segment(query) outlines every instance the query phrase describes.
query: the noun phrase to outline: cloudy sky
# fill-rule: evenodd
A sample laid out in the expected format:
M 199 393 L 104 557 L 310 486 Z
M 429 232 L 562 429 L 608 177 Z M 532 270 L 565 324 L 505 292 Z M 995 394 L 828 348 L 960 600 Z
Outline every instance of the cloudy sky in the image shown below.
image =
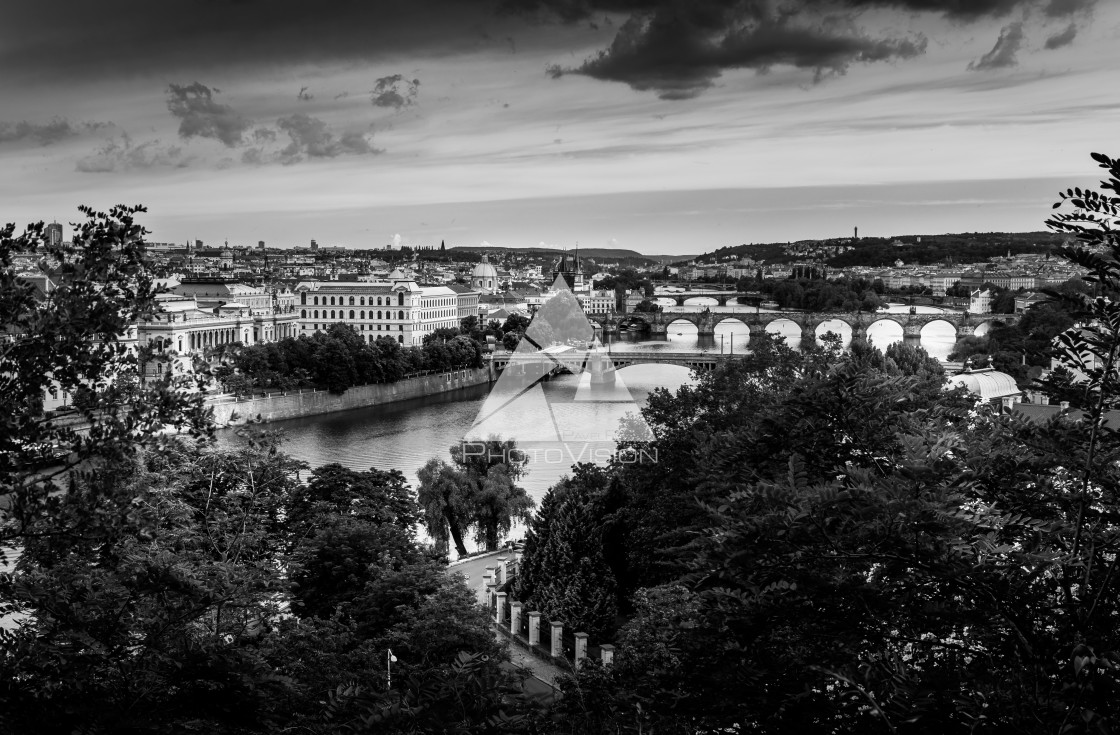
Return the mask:
M 381 246 L 395 238 L 413 244 L 623 247 L 654 253 L 692 253 L 732 244 L 836 236 L 968 231 L 1039 230 L 1059 188 L 1096 183 L 1091 151 L 1120 154 L 1120 5 L 1114 0 L 364 0 L 311 3 L 293 0 L 231 0 L 55 2 L 8 0 L 0 33 L 0 222 L 75 221 L 79 204 L 144 203 L 153 240 L 244 244 Z

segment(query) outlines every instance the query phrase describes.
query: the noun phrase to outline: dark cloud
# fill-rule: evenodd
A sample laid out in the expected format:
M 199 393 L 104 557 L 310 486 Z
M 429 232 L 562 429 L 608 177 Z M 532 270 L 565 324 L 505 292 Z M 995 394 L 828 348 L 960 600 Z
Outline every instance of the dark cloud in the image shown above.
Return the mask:
M 106 173 L 157 168 L 181 168 L 189 164 L 190 158 L 184 156 L 182 148 L 175 146 L 163 146 L 157 138 L 135 145 L 127 134 L 122 134 L 119 138 L 107 141 L 100 149 L 80 159 L 76 165 L 76 170 L 85 173 Z
M 418 90 L 420 83 L 419 79 L 407 80 L 400 74 L 395 74 L 377 79 L 374 88 L 371 92 L 371 101 L 374 106 L 398 109 L 415 104 L 418 94 Z
M 638 90 L 656 90 L 663 98 L 691 98 L 711 86 L 724 71 L 745 68 L 765 72 L 774 66 L 785 65 L 812 70 L 815 80 L 845 72 L 852 64 L 911 58 L 925 53 L 928 41 L 924 36 L 891 34 L 877 36 L 858 26 L 862 16 L 871 11 L 937 15 L 962 24 L 1017 15 L 1026 18 L 1035 10 L 1054 17 L 1090 10 L 1097 0 L 504 0 L 502 10 L 577 23 L 604 20 L 610 12 L 630 15 L 607 48 L 580 64 L 566 67 L 551 64 L 546 71 L 554 77 L 577 73 L 600 79 L 623 82 Z M 1013 65 L 1022 39 L 1022 26 L 1011 24 L 1012 29 L 991 56 L 974 63 L 972 68 L 985 69 Z
M 1056 49 L 1071 44 L 1077 35 L 1077 28 L 1074 23 L 1070 23 L 1066 29 L 1048 37 L 1045 43 L 1045 48 L 1049 50 Z
M 179 136 L 185 139 L 193 137 L 212 138 L 220 141 L 228 147 L 235 147 L 241 144 L 245 133 L 251 126 L 251 122 L 233 110 L 230 106 L 216 101 L 213 96 L 221 91 L 196 82 L 189 85 L 171 84 L 168 89 L 167 108 L 174 116 L 180 119 Z
M 1036 5 L 1045 0 L 788 0 L 777 9 L 778 14 L 815 8 L 818 13 L 824 14 L 841 10 L 857 10 L 875 8 L 893 9 L 908 12 L 923 12 L 934 13 L 961 20 L 973 20 L 983 17 L 1002 17 L 1018 9 Z M 686 4 L 670 0 L 503 0 L 501 11 L 517 13 L 548 12 L 567 22 L 584 21 L 602 13 L 665 13 Z M 696 0 L 688 5 L 703 5 L 724 10 L 759 15 L 771 12 L 776 3 L 765 0 Z M 1048 0 L 1051 4 L 1068 3 L 1090 4 L 1096 0 Z
M 236 66 L 271 68 L 275 65 L 385 60 L 406 51 L 442 55 L 473 48 L 478 39 L 465 31 L 483 23 L 504 34 L 515 21 L 495 15 L 496 0 L 397 0 L 390 2 L 339 0 L 311 3 L 304 0 L 193 0 L 189 2 L 155 3 L 136 0 L 59 0 L 50 3 L 27 0 L 5 1 L 0 31 L 0 64 L 6 82 L 23 79 L 111 77 L 139 72 L 174 79 L 215 70 L 230 76 Z
M 50 122 L 39 124 L 22 121 L 12 123 L 0 121 L 0 144 L 14 142 L 31 141 L 41 146 L 48 146 L 70 137 L 74 137 L 88 131 L 109 127 L 112 123 L 94 122 L 72 123 L 67 119 L 55 117 Z
M 354 131 L 346 132 L 337 137 L 322 120 L 302 113 L 298 113 L 278 119 L 277 124 L 278 128 L 289 135 L 290 144 L 279 152 L 279 160 L 287 165 L 309 158 L 333 158 L 344 155 L 363 155 L 383 152 L 374 148 L 363 133 Z M 265 162 L 262 157 L 256 162 Z
M 813 71 L 815 79 L 845 72 L 851 64 L 912 58 L 925 52 L 927 42 L 925 37 L 871 38 L 858 29 L 850 17 L 841 14 L 823 15 L 787 7 L 775 14 L 760 5 L 728 11 L 724 3 L 705 0 L 647 15 L 634 14 L 621 26 L 610 46 L 578 67 L 567 69 L 552 67 L 548 72 L 554 77 L 570 72 L 605 80 L 622 81 L 639 90 L 655 90 L 665 99 L 681 99 L 697 96 L 727 69 L 753 69 L 762 73 L 782 64 Z
M 1017 66 L 1016 55 L 1021 46 L 1024 39 L 1022 22 L 1015 22 L 1003 27 L 999 37 L 991 51 L 983 55 L 980 59 L 969 64 L 968 69 L 972 71 L 984 71 Z
M 1096 0 L 1050 0 L 1044 9 L 1045 14 L 1050 17 L 1063 17 L 1079 13 L 1087 13 L 1092 10 L 1096 3 Z
M 310 101 L 314 99 L 314 95 L 309 92 L 309 87 L 303 85 L 297 95 L 297 99 L 301 101 Z
M 275 141 L 276 137 L 276 132 L 269 128 L 258 128 L 253 131 L 252 135 L 254 143 L 262 143 Z

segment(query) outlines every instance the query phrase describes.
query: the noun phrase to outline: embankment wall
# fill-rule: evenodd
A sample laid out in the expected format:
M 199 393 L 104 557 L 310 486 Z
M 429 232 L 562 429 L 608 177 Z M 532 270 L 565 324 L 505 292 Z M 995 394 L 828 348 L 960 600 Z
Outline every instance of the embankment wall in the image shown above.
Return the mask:
M 285 394 L 238 400 L 224 400 L 220 398 L 207 402 L 214 412 L 214 421 L 217 426 L 237 425 L 256 420 L 271 421 L 315 415 L 384 404 L 425 396 L 434 395 L 490 382 L 490 375 L 487 367 L 410 378 L 392 383 L 352 387 L 340 395 L 323 390 L 290 391 Z

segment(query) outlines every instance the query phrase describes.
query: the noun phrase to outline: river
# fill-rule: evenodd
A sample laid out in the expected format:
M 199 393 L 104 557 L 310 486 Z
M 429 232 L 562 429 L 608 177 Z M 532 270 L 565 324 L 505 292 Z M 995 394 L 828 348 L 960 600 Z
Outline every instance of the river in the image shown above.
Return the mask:
M 415 488 L 417 471 L 431 458 L 450 459 L 449 448 L 470 435 L 492 391 L 492 386 L 480 386 L 460 391 L 369 408 L 274 422 L 267 427 L 284 431 L 284 451 L 314 467 L 335 462 L 354 469 L 398 469 Z M 561 375 L 539 384 L 543 394 L 533 401 L 526 400 L 504 414 L 483 424 L 482 436 L 497 431 L 518 441 L 528 459 L 527 472 L 520 483 L 538 504 L 549 487 L 568 473 L 575 460 L 604 459 L 615 444 L 602 440 L 615 436 L 618 417 L 643 407 L 650 392 L 661 386 L 672 391 L 695 380 L 686 368 L 669 365 L 637 365 L 617 371 L 626 401 L 589 402 L 580 398 L 580 375 Z M 628 335 L 610 345 L 612 351 L 648 350 L 697 351 L 701 348 L 694 324 L 679 321 L 670 323 L 666 342 L 637 341 Z M 727 320 L 717 325 L 713 351 L 740 352 L 749 344 L 749 329 L 741 321 Z M 944 360 L 953 347 L 953 331 L 948 324 L 934 322 L 923 333 L 923 346 L 934 356 Z M 893 322 L 881 322 L 871 327 L 871 341 L 881 348 L 902 339 L 901 327 Z M 562 424 L 579 427 L 576 435 L 559 431 L 565 441 L 540 441 L 535 428 L 558 428 Z M 784 335 L 795 349 L 801 342 L 793 324 L 779 320 L 770 330 Z M 218 443 L 229 447 L 240 440 L 232 429 L 219 430 Z M 850 342 L 850 328 L 840 322 L 821 326 L 820 334 L 830 328 Z M 940 311 L 934 307 L 916 307 L 922 313 Z M 890 311 L 905 311 L 909 308 L 898 303 Z

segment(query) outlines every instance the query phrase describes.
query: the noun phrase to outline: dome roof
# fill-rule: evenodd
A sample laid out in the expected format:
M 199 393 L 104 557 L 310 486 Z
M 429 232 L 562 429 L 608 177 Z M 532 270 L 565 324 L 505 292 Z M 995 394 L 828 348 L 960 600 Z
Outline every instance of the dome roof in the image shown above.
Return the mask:
M 497 272 L 493 265 L 490 264 L 484 260 L 485 261 L 479 263 L 472 269 L 471 276 L 472 279 L 477 278 L 496 279 L 498 277 Z
M 964 386 L 972 393 L 979 396 L 985 401 L 998 399 L 1008 396 L 1018 395 L 1021 393 L 1013 377 L 1005 373 L 993 370 L 981 370 L 972 372 L 965 372 L 949 377 L 947 387 L 951 389 L 960 386 Z

